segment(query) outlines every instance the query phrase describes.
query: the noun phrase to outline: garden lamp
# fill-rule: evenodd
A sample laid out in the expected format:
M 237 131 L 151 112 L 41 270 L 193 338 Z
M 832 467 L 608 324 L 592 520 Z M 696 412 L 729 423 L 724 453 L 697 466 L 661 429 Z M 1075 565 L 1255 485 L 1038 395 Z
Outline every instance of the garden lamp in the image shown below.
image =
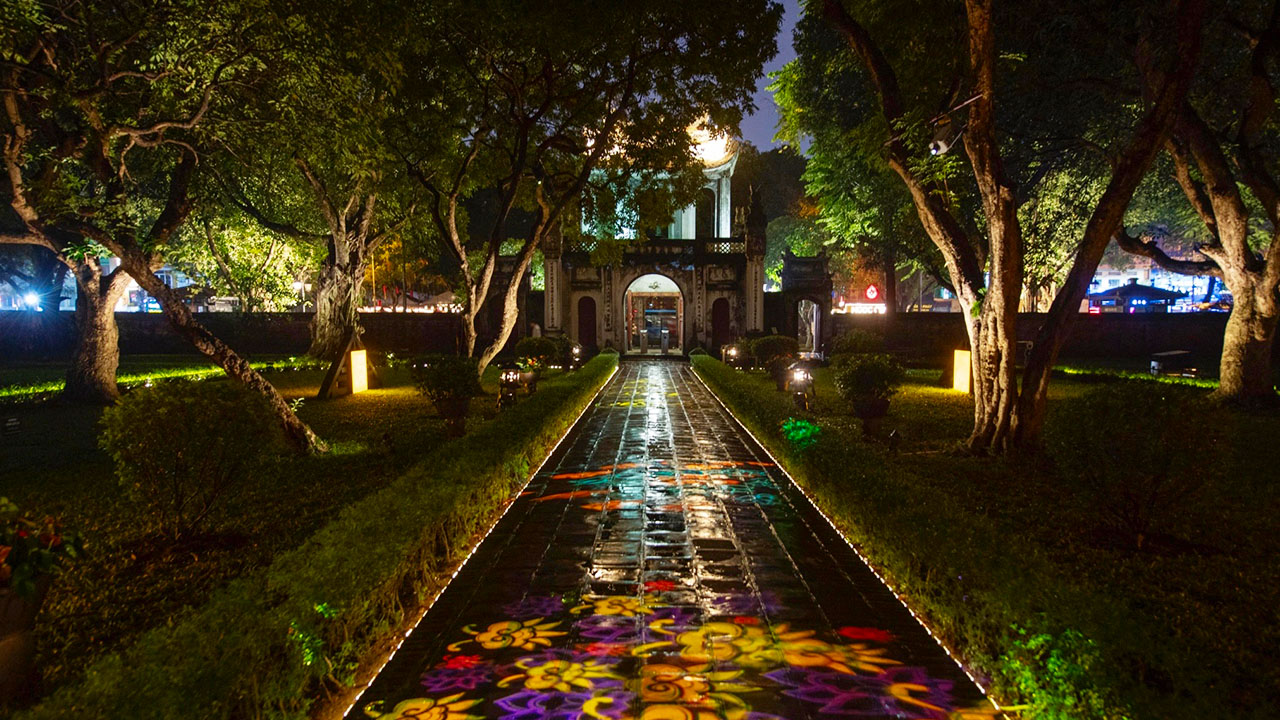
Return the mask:
M 814 394 L 813 389 L 813 377 L 811 369 L 806 361 L 799 361 L 788 367 L 788 385 L 798 410 L 809 411 Z
M 522 383 L 521 378 L 521 370 L 513 363 L 505 363 L 500 366 L 499 381 L 500 392 L 497 406 L 502 409 L 515 404 L 516 400 L 516 394 Z

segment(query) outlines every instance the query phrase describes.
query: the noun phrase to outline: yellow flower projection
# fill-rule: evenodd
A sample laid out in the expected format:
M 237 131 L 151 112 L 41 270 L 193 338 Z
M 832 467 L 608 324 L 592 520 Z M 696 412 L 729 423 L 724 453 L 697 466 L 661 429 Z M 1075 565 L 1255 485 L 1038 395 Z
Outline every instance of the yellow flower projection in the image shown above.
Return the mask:
M 527 658 L 515 662 L 516 666 L 525 672 L 503 678 L 497 685 L 503 688 L 518 680 L 523 679 L 525 688 L 532 690 L 570 692 L 583 689 L 592 690 L 597 679 L 622 679 L 609 672 L 609 666 L 590 660 L 584 663 L 571 662 L 562 660 L 552 660 L 535 664 L 535 660 Z
M 375 703 L 365 708 L 364 713 L 375 720 L 480 720 L 483 715 L 469 715 L 465 711 L 479 704 L 482 700 L 462 700 L 462 692 L 439 699 L 425 698 L 414 698 L 402 701 L 388 712 L 380 712 L 380 703 Z
M 682 659 L 695 664 L 731 661 L 746 667 L 764 667 L 776 663 L 779 655 L 768 632 L 761 627 L 717 621 L 704 624 L 697 628 L 675 634 L 674 642 L 662 641 L 638 646 L 633 651 L 634 655 L 644 657 L 659 649 L 675 646 L 679 646 Z M 656 623 L 652 626 L 655 631 L 671 634 L 661 623 Z
M 655 608 L 667 607 L 653 594 L 648 594 L 641 597 L 623 596 L 584 596 L 585 603 L 574 608 L 570 611 L 575 614 L 590 610 L 592 614 L 629 617 L 652 614 Z
M 750 707 L 736 694 L 758 690 L 756 686 L 732 683 L 744 673 L 740 670 L 709 671 L 709 666 L 686 667 L 662 663 L 643 665 L 638 678 L 628 681 L 628 688 L 637 694 L 642 702 L 648 704 L 677 704 L 689 707 L 712 709 L 731 720 L 748 712 Z
M 660 641 L 637 646 L 631 654 L 646 658 L 655 651 L 678 646 L 681 659 L 696 664 L 732 662 L 743 667 L 760 669 L 784 663 L 798 667 L 824 668 L 848 674 L 865 673 L 880 674 L 886 666 L 900 665 L 898 661 L 884 656 L 887 650 L 858 643 L 844 645 L 829 643 L 813 637 L 814 631 L 791 630 L 787 624 L 778 625 L 770 632 L 761 626 L 745 625 L 719 621 L 706 623 L 695 629 L 677 633 L 667 630 L 667 622 L 657 621 L 649 626 L 656 632 L 675 636 L 673 641 Z
M 476 631 L 471 624 L 462 629 L 475 637 L 448 645 L 449 651 L 458 652 L 466 643 L 474 642 L 486 649 L 498 649 L 512 647 L 528 650 L 535 650 L 540 647 L 549 647 L 553 641 L 549 638 L 566 635 L 565 632 L 552 630 L 559 625 L 558 621 L 544 622 L 542 618 L 536 618 L 522 622 L 511 620 L 492 623 L 484 631 Z
M 704 709 L 693 709 L 678 705 L 665 704 L 647 705 L 640 713 L 639 720 L 724 720 L 714 710 Z
M 783 660 L 791 666 L 825 668 L 848 674 L 855 674 L 859 670 L 871 674 L 880 674 L 885 666 L 900 665 L 898 661 L 885 657 L 886 648 L 874 648 L 862 643 L 832 644 L 812 637 L 813 631 L 791 631 L 784 623 L 775 630 Z

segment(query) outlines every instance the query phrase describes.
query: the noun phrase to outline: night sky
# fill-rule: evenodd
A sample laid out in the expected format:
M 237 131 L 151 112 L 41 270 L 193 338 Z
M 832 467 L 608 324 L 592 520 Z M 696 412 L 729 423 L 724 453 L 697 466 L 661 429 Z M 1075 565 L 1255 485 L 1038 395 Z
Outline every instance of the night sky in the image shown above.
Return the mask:
M 754 114 L 744 119 L 742 125 L 743 138 L 763 150 L 774 147 L 773 136 L 775 132 L 778 119 L 777 108 L 770 93 L 766 88 L 770 82 L 767 74 L 783 67 L 786 63 L 795 58 L 795 53 L 792 43 L 792 32 L 800 14 L 799 0 L 781 0 L 785 13 L 778 36 L 778 53 L 773 60 L 765 65 L 764 72 L 757 85 L 755 99 L 758 109 Z

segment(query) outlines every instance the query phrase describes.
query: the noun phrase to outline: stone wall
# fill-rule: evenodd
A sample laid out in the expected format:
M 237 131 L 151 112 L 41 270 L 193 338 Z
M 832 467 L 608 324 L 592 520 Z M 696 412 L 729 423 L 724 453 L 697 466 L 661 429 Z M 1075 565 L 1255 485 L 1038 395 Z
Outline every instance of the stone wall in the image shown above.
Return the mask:
M 309 314 L 275 313 L 201 313 L 197 317 L 208 329 L 238 352 L 251 355 L 260 354 L 300 355 L 306 351 L 309 341 Z M 365 345 L 373 350 L 413 354 L 456 351 L 459 335 L 459 319 L 456 315 L 412 313 L 361 313 Z M 0 359 L 64 359 L 69 357 L 75 343 L 75 330 L 72 313 L 2 312 L 0 316 Z M 172 330 L 163 315 L 146 313 L 117 313 L 121 352 L 125 354 L 195 354 L 194 348 Z
M 1153 353 L 1174 350 L 1190 350 L 1198 362 L 1215 365 L 1221 350 L 1227 313 L 1190 313 L 1186 314 L 1121 314 L 1081 315 L 1072 325 L 1061 355 L 1063 360 L 1108 358 L 1146 360 Z M 861 315 L 833 315 L 837 334 L 856 327 L 885 335 L 890 351 L 924 359 L 945 359 L 954 349 L 967 347 L 967 343 L 962 316 L 957 313 L 900 313 L 895 316 Z M 1041 314 L 1020 314 L 1018 321 L 1018 340 L 1032 340 L 1045 316 Z M 1280 344 L 1276 344 L 1277 355 L 1280 360 Z
M 1227 317 L 1225 313 L 1197 313 L 1193 314 L 1083 315 L 1074 323 L 1062 354 L 1063 360 L 1108 358 L 1142 360 L 1159 351 L 1192 350 L 1198 363 L 1216 363 Z M 856 327 L 884 334 L 891 351 L 929 362 L 943 362 L 953 350 L 967 346 L 961 315 L 954 313 L 900 313 L 895 316 L 855 315 L 830 315 L 837 334 Z M 269 313 L 205 313 L 197 316 L 211 331 L 241 353 L 297 355 L 305 352 L 309 339 L 307 314 Z M 413 354 L 457 351 L 459 332 L 458 316 L 444 314 L 362 313 L 365 345 L 374 350 Z M 0 361 L 42 358 L 63 359 L 69 357 L 76 336 L 71 312 L 55 313 L 0 312 Z M 191 345 L 175 334 L 161 314 L 118 313 L 122 354 L 194 354 Z M 1035 313 L 1019 316 L 1019 339 L 1030 340 L 1045 316 Z M 765 315 L 775 317 L 783 310 L 779 297 L 765 296 Z M 541 320 L 540 313 L 530 313 L 532 322 Z

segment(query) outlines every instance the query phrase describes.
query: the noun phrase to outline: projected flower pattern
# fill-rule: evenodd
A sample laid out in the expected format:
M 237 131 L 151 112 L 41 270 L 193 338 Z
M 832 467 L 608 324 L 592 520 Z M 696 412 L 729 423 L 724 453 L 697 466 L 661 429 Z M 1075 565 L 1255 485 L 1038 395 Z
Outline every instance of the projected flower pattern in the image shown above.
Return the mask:
M 619 559 L 604 562 L 591 547 L 582 549 L 590 579 L 624 578 L 627 592 L 590 592 L 591 582 L 568 583 L 556 593 L 537 594 L 516 585 L 497 603 L 460 610 L 469 621 L 441 629 L 440 648 L 427 666 L 417 665 L 418 686 L 401 688 L 397 699 L 369 700 L 356 709 L 376 720 L 580 720 L 778 720 L 822 717 L 987 720 L 998 717 L 994 708 L 978 705 L 971 685 L 961 692 L 954 671 L 946 678 L 908 661 L 920 655 L 889 629 L 859 625 L 833 627 L 820 616 L 793 608 L 794 589 L 753 581 L 744 587 L 731 557 L 717 576 L 716 558 L 742 555 L 743 550 L 713 536 L 709 551 L 673 560 L 662 554 L 661 534 L 680 534 L 664 527 L 664 517 L 686 517 L 691 535 L 697 522 L 733 506 L 768 509 L 770 524 L 790 511 L 767 462 L 748 460 L 673 463 L 649 458 L 647 462 L 620 462 L 590 467 L 565 467 L 522 498 L 533 507 L 558 502 L 566 506 L 566 518 L 626 516 L 635 522 L 617 524 Z M 652 413 L 671 400 L 668 387 L 633 376 L 599 401 L 597 413 Z
M 932 677 L 924 668 L 904 666 L 891 655 L 892 633 L 871 628 L 841 628 L 830 637 L 749 616 L 698 623 L 690 614 L 673 613 L 653 594 L 640 597 L 586 596 L 581 605 L 565 609 L 559 617 L 494 621 L 482 632 L 468 626 L 465 637 L 449 647 L 480 645 L 479 655 L 448 655 L 421 675 L 424 697 L 407 699 L 388 709 L 378 702 L 365 707 L 366 716 L 380 720 L 474 720 L 482 702 L 491 704 L 485 716 L 513 720 L 629 720 L 774 720 L 780 716 L 753 711 L 752 696 L 769 691 L 802 701 L 817 715 L 965 720 L 996 717 L 990 708 L 957 708 L 951 695 L 952 681 Z M 570 635 L 583 639 L 606 637 L 610 640 L 553 647 L 538 653 L 512 655 L 542 640 L 557 642 Z M 642 618 L 640 624 L 609 625 L 627 617 Z M 638 642 L 644 636 L 665 638 L 651 642 Z M 601 633 L 604 627 L 614 627 L 619 633 Z M 571 626 L 573 633 L 551 629 Z
M 636 596 L 585 595 L 572 604 L 560 595 L 527 597 L 503 607 L 516 618 L 465 626 L 445 657 L 420 675 L 424 697 L 407 699 L 389 708 L 376 702 L 364 707 L 366 716 L 380 720 L 474 720 L 480 716 L 511 720 L 778 720 L 779 716 L 753 710 L 753 695 L 777 693 L 806 703 L 812 715 L 967 720 L 996 717 L 993 709 L 955 707 L 951 681 L 932 677 L 924 668 L 905 666 L 892 656 L 893 633 L 876 628 L 843 626 L 829 636 L 752 615 L 701 621 L 695 609 L 667 606 L 660 591 Z M 523 618 L 530 608 L 557 611 L 549 617 Z M 675 583 L 649 589 L 674 591 Z M 474 654 L 455 653 L 469 647 Z

